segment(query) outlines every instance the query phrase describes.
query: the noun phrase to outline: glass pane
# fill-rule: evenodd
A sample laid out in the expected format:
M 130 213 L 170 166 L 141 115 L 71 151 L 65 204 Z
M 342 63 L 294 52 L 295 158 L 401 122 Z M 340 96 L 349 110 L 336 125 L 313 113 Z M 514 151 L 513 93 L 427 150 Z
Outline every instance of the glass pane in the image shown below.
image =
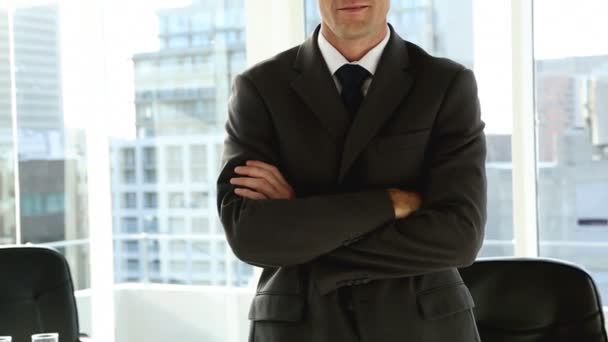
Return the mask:
M 142 257 L 146 253 L 150 253 L 149 249 L 144 251 L 145 241 L 135 237 L 133 238 L 125 238 L 115 239 L 114 244 L 114 250 L 115 262 L 114 266 L 115 270 L 115 280 L 118 282 L 138 282 L 143 280 L 145 271 L 141 263 Z
M 14 244 L 16 239 L 15 222 L 15 175 L 14 164 L 15 152 L 13 139 L 12 98 L 15 89 L 12 86 L 11 58 L 10 54 L 9 35 L 9 14 L 7 10 L 0 7 L 0 245 L 5 244 Z
M 59 5 L 54 1 L 43 1 L 30 5 L 17 6 L 13 13 L 15 83 L 16 89 L 16 110 L 18 137 L 21 235 L 22 242 L 31 242 L 36 243 L 88 238 L 86 196 L 86 175 L 85 142 L 82 130 L 72 129 L 66 121 L 63 108 L 62 74 L 60 44 Z
M 56 249 L 66 257 L 70 270 L 75 290 L 80 290 L 90 288 L 90 246 L 88 242 L 72 244 L 69 242 L 61 242 L 59 243 L 47 245 Z
M 87 189 L 85 143 L 83 130 L 73 125 L 65 108 L 66 101 L 71 94 L 63 88 L 64 73 L 62 55 L 62 37 L 59 4 L 53 0 L 43 0 L 34 2 L 24 1 L 12 2 L 9 11 L 2 5 L 0 9 L 0 197 L 1 204 L 0 221 L 0 243 L 39 243 L 58 248 L 67 257 L 73 273 L 76 288 L 81 289 L 89 286 L 89 261 Z M 20 232 L 20 241 L 15 241 L 16 229 Z M 21 227 L 15 225 L 18 214 Z M 18 189 L 13 188 L 17 176 Z
M 198 1 L 163 1 L 154 3 L 139 1 L 120 9 L 144 18 L 138 30 L 132 30 L 132 20 L 108 18 L 105 25 L 111 28 L 107 41 L 125 41 L 116 45 L 110 53 L 117 58 L 110 70 L 121 70 L 110 74 L 116 85 L 109 96 L 125 100 L 116 105 L 115 111 L 125 113 L 129 118 L 111 139 L 112 191 L 116 203 L 113 207 L 113 223 L 124 227 L 114 227 L 114 232 L 128 235 L 117 237 L 120 243 L 115 243 L 115 282 L 146 282 L 179 284 L 248 286 L 254 267 L 242 263 L 227 251 L 222 228 L 217 226 L 217 211 L 215 207 L 215 183 L 220 167 L 221 150 L 231 81 L 246 66 L 244 0 Z M 123 237 L 144 243 L 136 250 L 133 244 L 124 244 Z M 128 236 L 141 232 L 148 235 Z
M 608 40 L 596 38 L 605 35 L 606 27 L 602 14 L 608 12 L 608 4 L 605 0 L 563 1 L 536 0 L 534 15 L 536 79 L 538 166 L 538 191 L 540 254 L 544 256 L 568 260 L 586 268 L 590 272 L 598 285 L 605 303 L 608 297 L 608 235 Z M 566 26 L 576 28 L 575 32 L 568 30 Z
M 478 257 L 513 255 L 512 190 L 512 162 L 511 151 L 512 117 L 511 90 L 510 1 L 506 0 L 488 1 L 478 0 L 392 0 L 388 21 L 402 38 L 418 45 L 432 55 L 450 58 L 472 69 L 475 73 L 478 85 L 481 105 L 482 118 L 486 124 L 485 130 L 488 150 L 486 167 L 488 182 L 488 216 L 484 243 Z M 312 33 L 320 21 L 316 0 L 305 0 L 306 18 L 306 32 Z

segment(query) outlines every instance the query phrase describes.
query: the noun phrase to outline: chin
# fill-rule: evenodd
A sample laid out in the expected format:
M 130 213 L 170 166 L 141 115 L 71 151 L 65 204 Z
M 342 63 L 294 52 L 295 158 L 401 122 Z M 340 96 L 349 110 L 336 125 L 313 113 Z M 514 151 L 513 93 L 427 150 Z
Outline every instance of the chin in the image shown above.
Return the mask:
M 359 38 L 364 37 L 370 34 L 370 29 L 368 25 L 364 24 L 352 24 L 348 25 L 345 25 L 339 30 L 341 38 L 346 39 L 355 39 Z

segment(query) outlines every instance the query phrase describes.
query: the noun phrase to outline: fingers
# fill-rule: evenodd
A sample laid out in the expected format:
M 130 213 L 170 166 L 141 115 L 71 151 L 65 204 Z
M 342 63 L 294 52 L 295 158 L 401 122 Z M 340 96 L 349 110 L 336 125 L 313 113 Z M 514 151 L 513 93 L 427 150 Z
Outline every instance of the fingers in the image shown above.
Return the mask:
M 269 198 L 278 199 L 290 199 L 294 197 L 294 193 L 292 188 L 287 182 L 280 172 L 275 166 L 259 161 L 247 161 L 247 166 L 239 166 L 234 169 L 235 173 L 246 176 L 248 177 L 236 177 L 231 179 L 231 183 L 238 185 L 245 186 L 263 194 Z
M 265 195 L 248 189 L 241 188 L 237 188 L 233 191 L 238 195 L 248 198 L 256 200 L 265 199 L 269 199 Z
M 278 195 L 277 190 L 270 184 L 264 179 L 259 178 L 243 177 L 230 178 L 230 183 L 236 185 L 246 187 L 255 191 L 263 194 L 268 197 L 273 198 Z
M 420 194 L 414 192 L 404 191 L 400 189 L 394 188 L 389 188 L 388 191 L 393 202 L 395 213 L 395 218 L 404 218 L 408 216 L 413 212 L 420 209 L 422 201 Z
M 277 180 L 281 182 L 285 187 L 289 187 L 288 183 L 284 178 L 279 170 L 273 165 L 268 164 L 263 162 L 254 160 L 246 161 L 246 165 L 251 166 L 253 166 L 261 168 L 270 172 L 275 176 Z
M 249 166 L 239 166 L 235 168 L 235 172 L 240 175 L 247 176 L 254 179 L 262 179 L 271 187 L 266 189 L 268 191 L 284 194 L 285 190 L 285 186 L 275 177 L 273 173 L 269 172 L 268 170 L 257 167 Z M 257 191 L 261 191 L 261 188 L 253 188 Z M 270 193 L 264 192 L 268 195 L 272 195 Z

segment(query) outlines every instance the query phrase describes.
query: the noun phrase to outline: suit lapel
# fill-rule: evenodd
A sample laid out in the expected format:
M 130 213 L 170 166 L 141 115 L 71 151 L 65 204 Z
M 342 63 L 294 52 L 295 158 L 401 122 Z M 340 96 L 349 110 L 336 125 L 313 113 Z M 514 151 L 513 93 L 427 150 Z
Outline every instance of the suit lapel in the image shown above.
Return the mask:
M 301 73 L 290 83 L 292 87 L 298 95 L 311 109 L 334 139 L 338 145 L 341 145 L 350 124 L 349 116 L 343 104 L 332 77 L 317 45 L 317 36 L 320 30 L 320 24 L 315 31 L 300 47 L 293 67 Z
M 342 182 L 347 172 L 358 156 L 382 126 L 390 117 L 413 85 L 414 75 L 413 69 L 409 68 L 409 59 L 405 42 L 394 30 L 390 25 L 391 36 L 385 48 L 365 98 L 358 112 L 347 133 L 343 149 L 341 164 L 339 174 L 338 183 Z

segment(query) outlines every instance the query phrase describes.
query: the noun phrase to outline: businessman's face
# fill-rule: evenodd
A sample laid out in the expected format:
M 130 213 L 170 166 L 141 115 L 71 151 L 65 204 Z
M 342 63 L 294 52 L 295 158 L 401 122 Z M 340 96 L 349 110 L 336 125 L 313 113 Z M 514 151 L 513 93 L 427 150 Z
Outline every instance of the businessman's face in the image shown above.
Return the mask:
M 374 35 L 385 27 L 387 18 L 387 14 L 390 7 L 390 0 L 318 0 L 322 20 L 324 25 L 331 30 L 336 37 L 343 39 L 353 39 L 369 37 Z

